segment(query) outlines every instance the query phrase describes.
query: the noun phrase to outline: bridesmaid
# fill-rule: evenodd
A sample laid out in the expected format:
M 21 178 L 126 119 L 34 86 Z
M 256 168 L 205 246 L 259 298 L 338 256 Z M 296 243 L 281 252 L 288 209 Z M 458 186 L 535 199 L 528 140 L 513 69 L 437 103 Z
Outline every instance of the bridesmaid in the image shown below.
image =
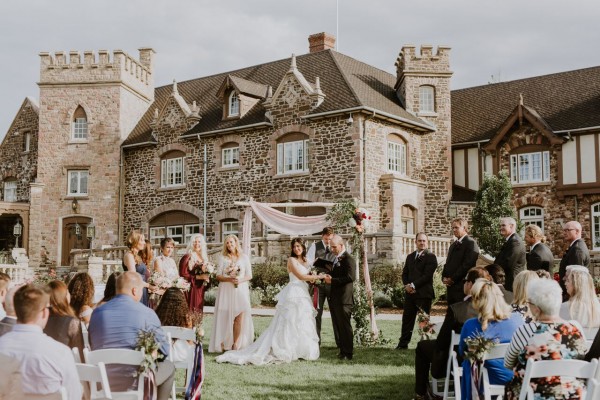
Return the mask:
M 148 307 L 148 287 L 146 274 L 147 270 L 147 267 L 142 260 L 140 253 L 145 249 L 146 242 L 143 234 L 138 231 L 134 230 L 131 231 L 126 240 L 129 250 L 125 253 L 123 261 L 123 267 L 125 271 L 134 271 L 141 275 L 143 281 L 145 284 L 143 291 L 142 299 L 139 301 Z
M 207 267 L 208 258 L 207 253 L 206 242 L 203 235 L 196 234 L 191 237 L 186 253 L 181 259 L 179 265 L 179 272 L 181 276 L 190 282 L 190 289 L 187 293 L 188 304 L 191 311 L 203 312 L 204 294 L 206 288 L 209 281 L 209 275 Z
M 154 272 L 157 272 L 165 276 L 170 280 L 174 280 L 178 278 L 179 274 L 177 266 L 174 259 L 172 257 L 174 250 L 174 240 L 171 238 L 163 238 L 160 244 L 161 250 L 161 254 L 154 260 L 153 269 Z

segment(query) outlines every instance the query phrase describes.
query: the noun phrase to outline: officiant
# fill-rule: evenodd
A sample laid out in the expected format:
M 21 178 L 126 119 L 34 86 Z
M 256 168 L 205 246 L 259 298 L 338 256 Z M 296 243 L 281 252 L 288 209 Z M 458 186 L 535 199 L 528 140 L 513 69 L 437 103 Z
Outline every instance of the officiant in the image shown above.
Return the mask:
M 332 253 L 330 247 L 330 242 L 335 233 L 333 227 L 325 227 L 321 233 L 322 240 L 314 242 L 310 247 L 306 256 L 308 263 L 316 269 L 320 273 L 330 274 L 335 257 Z M 319 345 L 321 340 L 321 329 L 323 309 L 326 298 L 330 308 L 331 304 L 330 297 L 331 284 L 323 283 L 319 285 L 310 285 L 310 293 L 313 298 L 314 305 L 317 310 L 316 321 L 316 327 L 319 338 Z M 338 344 L 338 333 L 334 324 L 333 326 L 336 345 Z

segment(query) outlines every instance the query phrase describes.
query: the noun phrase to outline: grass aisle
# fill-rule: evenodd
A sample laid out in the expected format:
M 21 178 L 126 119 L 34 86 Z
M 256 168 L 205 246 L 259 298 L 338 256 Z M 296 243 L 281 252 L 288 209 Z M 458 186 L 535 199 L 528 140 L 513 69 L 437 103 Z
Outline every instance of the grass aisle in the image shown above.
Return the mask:
M 298 361 L 286 364 L 259 366 L 241 366 L 215 363 L 215 354 L 205 353 L 206 369 L 206 377 L 203 393 L 204 399 L 389 399 L 412 399 L 414 386 L 414 334 L 410 350 L 398 351 L 394 350 L 400 328 L 400 321 L 378 321 L 378 326 L 392 342 L 384 348 L 355 348 L 354 361 L 342 361 L 338 360 L 330 319 L 324 319 L 321 355 L 318 361 Z M 256 336 L 266 329 L 272 317 L 253 317 Z M 212 315 L 207 315 L 204 321 L 205 337 L 204 346 L 207 350 L 212 326 Z

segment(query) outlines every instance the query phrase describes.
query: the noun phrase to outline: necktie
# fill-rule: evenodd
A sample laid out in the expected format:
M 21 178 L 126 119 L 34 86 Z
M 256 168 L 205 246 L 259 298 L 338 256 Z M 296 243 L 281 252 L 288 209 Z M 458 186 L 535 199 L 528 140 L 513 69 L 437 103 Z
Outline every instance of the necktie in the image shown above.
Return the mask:
M 330 253 L 330 247 L 328 246 L 326 246 L 326 250 L 325 248 L 326 254 Z
M 420 255 L 421 255 L 421 252 L 417 252 L 415 258 L 415 260 L 418 260 Z

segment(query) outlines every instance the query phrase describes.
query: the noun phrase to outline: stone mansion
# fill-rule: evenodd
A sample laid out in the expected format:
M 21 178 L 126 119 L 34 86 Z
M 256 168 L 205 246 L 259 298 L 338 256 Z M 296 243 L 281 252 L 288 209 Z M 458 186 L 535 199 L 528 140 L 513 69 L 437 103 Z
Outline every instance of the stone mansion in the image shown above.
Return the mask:
M 154 244 L 167 235 L 184 244 L 193 233 L 204 232 L 209 242 L 219 243 L 226 234 L 240 232 L 243 209 L 233 203 L 250 199 L 263 202 L 333 202 L 356 197 L 373 215 L 369 233 L 371 255 L 393 261 L 408 253 L 407 239 L 421 230 L 442 241 L 449 237 L 449 221 L 456 215 L 469 217 L 474 194 L 486 173 L 508 170 L 514 184 L 514 206 L 521 220 L 541 224 L 559 258 L 562 250 L 560 223 L 573 219 L 581 221 L 589 248 L 600 249 L 600 67 L 466 89 L 451 91 L 450 47 L 404 46 L 396 57 L 395 76 L 333 50 L 335 37 L 323 33 L 309 36 L 309 53 L 165 86 L 154 88 L 153 49 L 141 48 L 137 59 L 121 51 L 41 53 L 39 101 L 25 98 L 0 147 L 0 250 L 14 246 L 16 237 L 28 251 L 31 265 L 69 265 L 71 250 L 121 245 L 130 229 L 142 229 Z M 278 236 L 255 220 L 252 237 L 265 239 Z M 325 207 L 287 208 L 297 215 L 323 214 Z M 24 226 L 20 237 L 12 235 L 17 220 Z

